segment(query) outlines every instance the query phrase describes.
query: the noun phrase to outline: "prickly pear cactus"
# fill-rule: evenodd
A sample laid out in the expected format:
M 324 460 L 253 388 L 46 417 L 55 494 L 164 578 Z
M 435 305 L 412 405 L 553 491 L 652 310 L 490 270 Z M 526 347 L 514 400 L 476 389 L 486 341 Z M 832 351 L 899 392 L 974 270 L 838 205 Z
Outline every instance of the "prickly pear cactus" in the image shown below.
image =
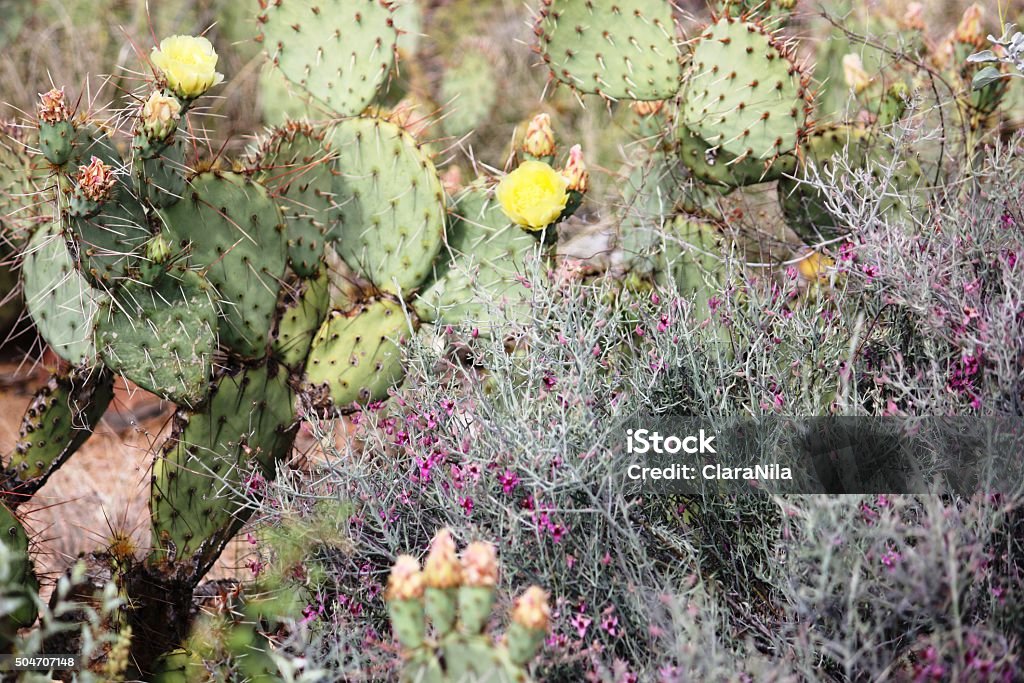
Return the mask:
M 280 210 L 264 187 L 238 174 L 206 172 L 192 179 L 183 199 L 160 213 L 160 218 L 165 227 L 167 242 L 189 254 L 189 267 L 199 270 L 215 288 L 220 300 L 219 338 L 222 344 L 244 358 L 263 357 L 269 344 L 269 336 L 287 260 L 287 237 Z
M 206 280 L 196 273 L 185 271 L 162 274 L 153 285 L 131 284 L 120 289 L 102 307 L 96 322 L 96 339 L 100 354 L 106 366 L 142 387 L 164 398 L 186 406 L 195 406 L 205 399 L 212 371 L 213 355 L 217 345 L 217 314 L 216 293 Z
M 678 91 L 682 74 L 676 46 L 676 35 L 671 3 L 660 0 L 550 0 L 542 4 L 536 31 L 539 41 L 539 49 L 554 78 L 582 92 L 598 94 L 612 99 L 661 100 L 670 98 Z
M 305 365 L 313 340 L 326 316 L 331 305 L 330 284 L 326 268 L 314 279 L 303 279 L 297 278 L 284 286 L 277 316 L 277 324 L 272 345 L 272 352 L 275 357 L 291 369 L 298 370 Z
M 538 252 L 538 242 L 509 221 L 486 187 L 474 186 L 466 191 L 456 203 L 448 236 L 448 253 L 439 261 L 437 278 L 414 303 L 415 310 L 423 320 L 444 324 L 472 323 L 487 326 L 494 320 L 515 319 L 527 311 L 532 294 L 522 280 L 528 255 Z M 505 307 L 504 316 L 491 308 L 502 303 Z
M 335 200 L 339 211 L 336 232 L 338 253 L 347 263 L 382 291 L 397 294 L 412 291 L 429 276 L 443 241 L 445 206 L 444 193 L 434 165 L 408 133 L 393 123 L 375 118 L 356 118 L 340 121 L 334 129 L 330 142 L 337 151 L 340 173 L 335 180 Z
M 324 140 L 324 133 L 307 124 L 289 123 L 282 128 L 275 130 L 262 141 L 249 166 L 254 178 L 265 186 L 279 205 L 286 220 L 289 264 L 294 272 L 301 277 L 315 277 L 323 263 L 326 237 L 331 227 L 331 210 L 334 204 L 333 179 L 335 173 L 335 155 Z
M 400 342 L 410 334 L 410 322 L 399 304 L 386 298 L 373 302 L 363 303 L 348 311 L 334 311 L 330 313 L 313 340 L 306 366 L 305 384 L 314 395 L 324 389 L 334 406 L 344 408 L 356 402 L 364 403 L 385 398 L 388 391 L 400 382 L 404 374 Z
M 765 161 L 794 150 L 804 135 L 812 100 L 809 87 L 809 78 L 796 63 L 790 48 L 759 23 L 724 16 L 705 30 L 694 48 L 683 95 L 682 124 L 705 140 L 710 145 L 737 157 Z
M 451 136 L 462 137 L 486 122 L 498 99 L 498 80 L 493 65 L 485 52 L 478 46 L 468 46 L 461 56 L 460 61 L 444 71 L 439 94 L 441 102 L 447 109 L 442 122 L 445 132 Z
M 28 553 L 29 541 L 25 528 L 13 513 L 4 505 L 0 504 L 0 584 L 0 653 L 10 653 L 12 643 L 18 629 L 31 626 L 37 616 L 37 594 L 39 586 L 35 575 L 32 561 Z
M 153 468 L 150 507 L 154 549 L 150 558 L 155 562 L 186 563 L 196 576 L 202 576 L 246 518 L 238 509 L 250 472 L 265 478 L 274 476 L 276 462 L 290 451 L 294 435 L 294 397 L 283 368 L 268 363 L 253 369 L 223 373 L 216 380 L 206 405 L 196 413 L 182 410 L 176 415 L 172 432 Z
M 39 389 L 25 414 L 16 446 L 3 469 L 3 489 L 13 494 L 8 498 L 13 506 L 42 486 L 52 473 L 86 441 L 93 431 L 113 397 L 113 375 L 105 369 L 80 366 L 53 375 L 44 386 Z
M 92 288 L 77 269 L 57 224 L 51 223 L 39 227 L 23 251 L 22 280 L 27 308 L 39 333 L 57 355 L 74 365 L 92 361 L 96 355 L 92 329 L 101 302 L 107 298 L 105 294 Z
M 351 116 L 361 113 L 371 102 L 392 69 L 398 36 L 389 3 L 381 0 L 320 0 L 314 4 L 304 0 L 279 0 L 262 4 L 267 8 L 258 18 L 262 33 L 259 38 L 271 60 L 289 80 L 300 86 L 338 115 Z
M 434 537 L 423 571 L 415 557 L 400 555 L 392 570 L 386 595 L 394 634 L 403 649 L 402 658 L 405 663 L 400 680 L 406 683 L 425 681 L 440 683 L 509 683 L 529 681 L 528 668 L 547 634 L 550 617 L 546 593 L 537 586 L 530 587 L 516 600 L 505 636 L 499 640 L 485 632 L 492 617 L 499 567 L 494 546 L 480 542 L 470 543 L 458 559 L 450 532 L 442 530 Z

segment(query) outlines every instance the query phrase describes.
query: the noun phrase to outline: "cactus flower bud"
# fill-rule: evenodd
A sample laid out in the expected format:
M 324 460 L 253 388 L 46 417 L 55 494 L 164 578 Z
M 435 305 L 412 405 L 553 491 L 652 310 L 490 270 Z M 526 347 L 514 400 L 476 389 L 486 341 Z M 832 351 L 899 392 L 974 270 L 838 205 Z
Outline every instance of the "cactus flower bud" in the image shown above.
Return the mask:
M 39 94 L 40 102 L 38 106 L 38 116 L 40 121 L 49 124 L 56 124 L 69 120 L 71 115 L 65 101 L 65 93 L 63 88 L 58 89 L 54 88 L 47 92 Z
M 982 24 L 984 16 L 984 9 L 976 3 L 966 9 L 954 33 L 954 40 L 959 43 L 971 45 L 977 47 L 981 47 L 985 41 L 985 34 L 982 28 Z
M 424 584 L 423 577 L 419 563 L 415 558 L 409 555 L 402 555 L 397 558 L 391 570 L 385 595 L 387 601 L 417 599 L 423 596 Z
M 869 75 L 865 70 L 860 56 L 854 53 L 844 55 L 842 62 L 844 77 L 847 84 L 857 95 L 862 92 L 871 84 L 871 79 Z
M 153 49 L 150 60 L 160 70 L 170 89 L 180 98 L 190 100 L 197 98 L 222 81 L 223 75 L 215 71 L 218 59 L 216 52 L 208 39 L 204 37 L 177 35 L 162 39 L 159 47 Z
M 89 164 L 79 168 L 77 176 L 78 189 L 86 200 L 98 203 L 108 199 L 114 187 L 116 180 L 113 170 L 97 157 L 93 156 Z
M 642 117 L 648 117 L 659 113 L 664 107 L 665 102 L 662 100 L 656 100 L 654 101 L 634 101 L 631 105 L 632 110 L 638 115 Z
M 474 587 L 492 587 L 496 586 L 498 575 L 498 566 L 495 547 L 491 543 L 481 542 L 475 542 L 468 545 L 462 554 L 462 572 L 464 585 Z
M 534 117 L 528 125 L 523 145 L 523 151 L 532 158 L 540 159 L 553 156 L 555 152 L 555 140 L 549 115 L 544 112 Z
M 448 529 L 441 529 L 433 538 L 425 564 L 423 576 L 426 585 L 435 588 L 454 588 L 460 586 L 462 579 L 462 573 L 461 566 L 457 558 L 454 539 Z
M 586 193 L 589 185 L 589 175 L 580 145 L 574 145 L 570 150 L 568 159 L 564 168 L 562 174 L 567 180 L 569 190 L 581 193 Z
M 528 630 L 546 632 L 548 628 L 550 617 L 550 611 L 547 592 L 538 586 L 530 586 L 515 602 L 511 615 L 513 623 L 518 624 Z
M 181 103 L 176 97 L 167 95 L 155 90 L 144 104 L 141 113 L 142 130 L 151 140 L 162 141 L 168 138 L 175 130 L 180 119 Z
M 920 2 L 911 2 L 908 6 L 901 20 L 903 27 L 910 30 L 921 31 L 925 31 L 924 12 L 924 5 Z

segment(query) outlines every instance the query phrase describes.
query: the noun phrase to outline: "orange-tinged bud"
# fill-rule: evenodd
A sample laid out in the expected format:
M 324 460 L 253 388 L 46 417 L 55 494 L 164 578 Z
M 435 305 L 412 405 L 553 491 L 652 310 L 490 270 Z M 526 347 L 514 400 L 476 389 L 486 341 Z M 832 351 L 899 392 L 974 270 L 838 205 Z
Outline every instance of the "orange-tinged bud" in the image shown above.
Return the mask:
M 636 101 L 632 102 L 631 107 L 636 114 L 642 117 L 645 117 L 657 114 L 663 109 L 665 102 L 662 100 L 656 100 L 654 101 Z
M 415 558 L 409 555 L 402 555 L 397 558 L 391 570 L 385 595 L 387 601 L 414 599 L 422 597 L 424 589 L 424 582 L 419 563 Z
M 589 186 L 589 175 L 580 145 L 574 145 L 569 152 L 569 156 L 562 174 L 566 179 L 568 183 L 568 189 L 582 193 L 586 192 Z
M 925 31 L 924 10 L 924 5 L 920 2 L 913 2 L 908 5 L 901 21 L 904 28 L 912 30 L 921 31 Z
M 464 585 L 471 587 L 492 587 L 496 586 L 498 575 L 498 566 L 495 547 L 491 543 L 481 542 L 475 542 L 468 545 L 462 554 L 462 569 Z
M 537 586 L 531 586 L 516 600 L 512 610 L 511 617 L 512 621 L 531 631 L 547 631 L 550 618 L 550 611 L 547 592 Z
M 102 202 L 110 196 L 116 180 L 113 170 L 97 157 L 93 156 L 89 164 L 79 168 L 77 176 L 78 186 L 84 198 L 94 202 Z
M 983 45 L 985 41 L 985 35 L 982 27 L 982 23 L 984 18 L 984 9 L 976 3 L 966 9 L 954 33 L 954 40 L 959 43 L 972 45 L 979 47 Z
M 40 102 L 38 106 L 38 116 L 41 121 L 50 124 L 54 124 L 66 121 L 70 118 L 70 112 L 65 101 L 65 93 L 63 88 L 58 89 L 54 88 L 47 92 L 39 94 Z
M 523 152 L 536 158 L 548 157 L 555 155 L 555 140 L 549 114 L 543 113 L 534 117 L 528 126 L 523 145 Z
M 434 536 L 424 567 L 424 577 L 425 585 L 432 588 L 455 588 L 461 584 L 462 576 L 461 566 L 457 558 L 454 539 L 448 529 L 442 529 Z

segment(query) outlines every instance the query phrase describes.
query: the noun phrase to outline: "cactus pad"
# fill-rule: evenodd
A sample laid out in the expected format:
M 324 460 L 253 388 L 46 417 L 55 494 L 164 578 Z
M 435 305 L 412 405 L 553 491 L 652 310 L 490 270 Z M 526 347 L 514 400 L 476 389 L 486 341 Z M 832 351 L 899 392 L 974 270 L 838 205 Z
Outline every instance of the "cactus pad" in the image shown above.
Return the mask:
M 80 366 L 54 375 L 36 393 L 24 416 L 18 441 L 4 472 L 7 490 L 36 491 L 89 437 L 105 411 L 113 396 L 113 376 L 106 370 Z
M 444 228 L 444 193 L 434 165 L 409 134 L 393 123 L 377 119 L 359 118 L 344 120 L 335 127 L 332 142 L 339 155 L 340 176 L 336 177 L 335 194 L 338 207 L 338 254 L 352 267 L 383 291 L 392 293 L 407 292 L 415 288 L 430 274 L 432 264 L 441 247 Z
M 277 327 L 271 350 L 279 360 L 290 368 L 299 368 L 304 364 L 314 338 L 325 318 L 330 305 L 330 282 L 325 269 L 316 279 L 300 279 L 285 286 L 282 293 L 283 300 L 279 307 Z
M 75 365 L 94 359 L 96 354 L 93 338 L 93 325 L 100 303 L 107 295 L 93 289 L 76 269 L 58 225 L 52 223 L 40 227 L 33 236 L 23 252 L 22 275 L 26 305 L 36 327 L 40 334 L 58 356 Z
M 0 599 L 3 605 L 0 621 L 0 648 L 5 652 L 10 652 L 10 647 L 18 629 L 31 626 L 37 618 L 36 597 L 39 587 L 29 552 L 29 539 L 25 528 L 17 518 L 7 507 L 0 505 L 0 542 L 5 546 L 4 559 L 0 569 L 0 576 L 4 580 L 0 584 Z
M 275 461 L 289 454 L 294 435 L 294 399 L 283 368 L 265 365 L 254 369 L 224 374 L 218 378 L 205 407 L 198 412 L 179 411 L 175 418 L 172 433 L 164 444 L 163 454 L 154 464 L 150 502 L 153 537 L 153 559 L 191 563 L 192 573 L 198 578 L 206 572 L 225 544 L 243 523 L 246 515 L 240 512 L 240 493 L 254 482 L 247 477 L 253 472 L 265 478 L 274 476 Z
M 737 157 L 767 160 L 794 150 L 804 135 L 812 98 L 808 87 L 809 79 L 794 61 L 789 48 L 759 24 L 725 16 L 707 28 L 694 48 L 684 95 L 682 123 L 712 146 Z
M 360 305 L 347 312 L 337 311 L 330 313 L 314 339 L 306 367 L 306 384 L 312 387 L 325 387 L 334 406 L 345 409 L 355 402 L 365 403 L 386 398 L 388 390 L 400 382 L 404 374 L 399 343 L 409 332 L 406 316 L 398 304 L 388 299 Z
M 161 213 L 168 240 L 173 246 L 190 251 L 190 265 L 202 272 L 217 291 L 220 299 L 221 320 L 219 334 L 221 344 L 243 357 L 261 357 L 266 351 L 281 282 L 286 267 L 287 243 L 281 213 L 264 187 L 239 175 L 208 172 L 193 178 L 183 199 Z
M 101 289 L 109 289 L 132 277 L 132 273 L 139 265 L 139 257 L 143 246 L 151 236 L 145 207 L 133 196 L 129 187 L 119 177 L 116 187 L 116 197 L 104 203 L 99 214 L 91 217 L 73 217 L 68 220 L 68 231 L 75 243 L 79 269 L 88 280 Z
M 202 276 L 187 271 L 182 273 L 168 273 L 159 278 L 153 286 L 130 284 L 122 288 L 103 306 L 97 320 L 96 335 L 98 349 L 106 365 L 141 387 L 171 401 L 188 406 L 195 406 L 204 399 L 212 370 L 212 357 L 217 345 L 217 317 L 216 294 Z
M 505 317 L 517 319 L 519 313 L 525 311 L 531 300 L 530 292 L 521 279 L 525 271 L 527 256 L 537 250 L 538 242 L 526 232 L 511 224 L 497 203 L 484 188 L 478 186 L 470 189 L 458 201 L 448 238 L 450 257 L 445 263 L 446 269 L 415 303 L 417 314 L 432 322 L 456 324 L 462 322 L 485 324 L 494 319 L 494 303 L 505 303 Z
M 440 89 L 440 100 L 447 107 L 442 123 L 445 133 L 452 136 L 460 137 L 469 133 L 486 122 L 497 101 L 498 91 L 497 77 L 489 59 L 480 50 L 467 50 L 462 53 L 461 60 L 451 68 L 445 70 Z
M 551 0 L 543 3 L 536 31 L 542 56 L 555 78 L 583 92 L 599 94 L 614 99 L 659 100 L 671 98 L 679 90 L 681 72 L 675 40 L 675 30 L 671 3 L 660 0 Z
M 260 38 L 268 55 L 289 80 L 305 89 L 315 98 L 341 116 L 357 115 L 369 105 L 392 69 L 398 35 L 389 4 L 380 0 L 320 0 L 316 3 L 299 0 L 276 0 L 257 18 L 263 30 Z
M 334 154 L 323 140 L 323 134 L 305 124 L 289 123 L 285 127 L 275 130 L 261 144 L 252 161 L 253 177 L 267 188 L 278 202 L 287 224 L 289 262 L 294 272 L 302 277 L 313 277 L 318 273 L 324 258 L 324 244 L 333 203 Z

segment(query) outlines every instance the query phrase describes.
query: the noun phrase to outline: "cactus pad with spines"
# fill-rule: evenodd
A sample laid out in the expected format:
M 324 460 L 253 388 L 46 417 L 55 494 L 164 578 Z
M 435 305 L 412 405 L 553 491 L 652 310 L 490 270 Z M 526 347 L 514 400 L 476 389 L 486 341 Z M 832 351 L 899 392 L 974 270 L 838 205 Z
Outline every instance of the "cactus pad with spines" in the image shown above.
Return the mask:
M 318 273 L 324 258 L 325 237 L 329 230 L 330 212 L 334 202 L 333 194 L 334 154 L 323 138 L 323 133 L 305 124 L 289 123 L 275 130 L 260 145 L 251 163 L 253 177 L 267 188 L 280 206 L 287 225 L 289 262 L 293 271 L 301 277 L 313 277 Z
M 485 123 L 497 101 L 498 91 L 497 77 L 490 61 L 484 53 L 478 49 L 466 49 L 462 54 L 459 62 L 444 72 L 440 88 L 440 99 L 446 110 L 442 123 L 445 132 L 451 136 L 462 137 Z
M 286 77 L 341 116 L 357 115 L 369 105 L 392 69 L 398 35 L 389 4 L 380 0 L 319 0 L 315 4 L 304 0 L 278 0 L 269 4 L 258 18 L 262 31 L 260 39 L 270 58 Z
M 190 563 L 198 576 L 203 575 L 243 522 L 239 494 L 246 486 L 246 478 L 251 471 L 264 477 L 273 477 L 275 461 L 287 455 L 294 437 L 294 397 L 283 368 L 268 364 L 254 369 L 225 373 L 218 378 L 203 409 L 197 412 L 179 411 L 175 417 L 173 430 L 153 468 L 150 504 L 154 550 L 151 559 Z
M 0 651 L 8 652 L 18 629 L 31 626 L 37 616 L 36 600 L 39 587 L 29 552 L 29 539 L 25 528 L 15 515 L 5 506 L 0 505 L 0 542 L 6 547 L 3 556 L 3 564 L 0 568 L 0 601 L 3 605 L 2 614 L 0 618 Z
M 141 387 L 162 397 L 182 405 L 195 406 L 204 400 L 212 371 L 212 359 L 217 343 L 217 315 L 216 294 L 204 278 L 192 272 L 172 272 L 160 276 L 153 285 L 131 284 L 122 287 L 103 307 L 97 319 L 96 339 L 99 352 L 106 365 Z
M 331 142 L 339 155 L 340 175 L 335 178 L 335 199 L 338 206 L 337 251 L 345 261 L 383 292 L 406 293 L 418 286 L 429 274 L 443 241 L 445 201 L 443 190 L 434 165 L 408 133 L 393 123 L 379 119 L 359 118 L 340 121 L 335 128 Z
M 80 366 L 53 375 L 37 392 L 24 416 L 18 440 L 9 462 L 4 467 L 5 489 L 15 491 L 35 491 L 88 439 L 113 397 L 113 375 L 105 369 Z
M 396 342 L 409 335 L 407 319 L 400 305 L 392 301 L 383 299 L 375 302 L 357 305 L 353 310 L 331 312 L 317 333 L 307 361 L 305 383 L 312 388 L 325 387 L 335 408 L 346 408 L 357 402 L 362 403 L 386 398 L 388 390 L 400 382 L 404 374 L 401 350 Z
M 684 92 L 681 123 L 704 139 L 710 145 L 737 157 L 764 161 L 794 150 L 804 135 L 812 100 L 808 85 L 809 79 L 795 62 L 790 49 L 760 24 L 726 16 L 707 27 L 694 47 Z
M 675 150 L 679 158 L 697 179 L 709 184 L 732 188 L 777 180 L 785 173 L 792 172 L 796 163 L 796 156 L 791 154 L 779 157 L 768 162 L 748 157 L 744 158 L 738 157 L 720 148 L 714 148 L 708 142 L 685 126 L 680 124 L 677 128 Z
M 99 305 L 107 295 L 93 288 L 77 270 L 58 225 L 53 223 L 39 227 L 23 251 L 22 276 L 26 305 L 38 332 L 58 356 L 74 365 L 93 360 L 96 354 L 92 331 Z
M 671 3 L 661 0 L 552 0 L 543 4 L 536 31 L 542 56 L 555 78 L 583 92 L 600 94 L 613 99 L 660 100 L 672 97 L 680 87 L 681 72 L 675 40 L 675 29 Z
M 305 362 L 314 337 L 318 331 L 330 307 L 330 282 L 325 268 L 318 277 L 310 279 L 297 278 L 284 286 L 277 319 L 277 325 L 272 345 L 272 351 L 275 357 L 290 368 L 300 368 Z
M 94 286 L 107 290 L 133 278 L 133 271 L 139 267 L 141 249 L 151 236 L 146 209 L 136 198 L 123 177 L 119 177 L 113 198 L 103 203 L 98 214 L 90 217 L 73 217 L 68 219 L 68 232 L 77 244 L 78 268 Z
M 425 320 L 445 324 L 465 322 L 481 323 L 497 319 L 491 308 L 497 303 L 505 303 L 507 319 L 518 319 L 518 314 L 525 311 L 531 300 L 530 292 L 521 279 L 526 269 L 526 257 L 538 250 L 538 241 L 511 223 L 498 204 L 484 187 L 474 185 L 458 199 L 448 237 L 449 254 L 441 262 L 437 278 L 414 303 L 417 314 Z
M 185 161 L 186 139 L 180 135 L 157 153 L 148 156 L 136 158 L 135 181 L 135 191 L 138 197 L 155 208 L 167 208 L 183 197 L 186 189 L 186 168 Z
M 280 211 L 264 187 L 238 174 L 206 172 L 192 179 L 183 199 L 161 213 L 168 240 L 174 247 L 187 250 L 191 267 L 201 272 L 219 293 L 221 317 L 219 336 L 222 345 L 241 356 L 250 358 L 263 356 L 267 348 L 279 291 L 286 267 L 287 239 Z

